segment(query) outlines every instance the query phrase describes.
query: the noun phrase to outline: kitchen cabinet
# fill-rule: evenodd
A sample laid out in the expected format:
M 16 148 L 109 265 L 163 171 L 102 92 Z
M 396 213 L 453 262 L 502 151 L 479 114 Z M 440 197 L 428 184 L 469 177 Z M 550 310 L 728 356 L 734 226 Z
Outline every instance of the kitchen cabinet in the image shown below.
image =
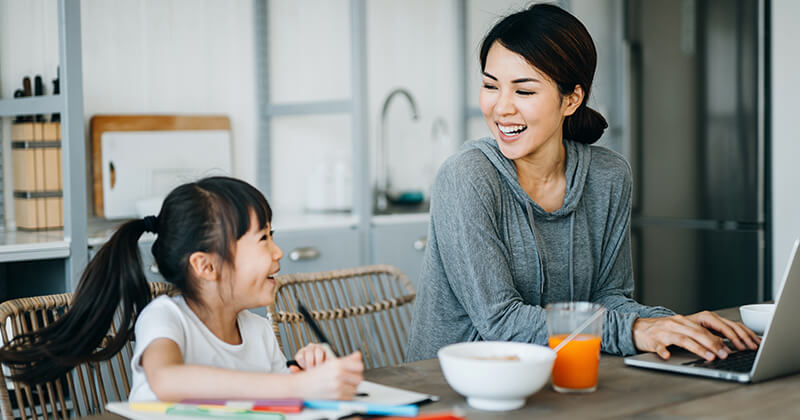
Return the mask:
M 429 223 L 427 214 L 406 218 L 398 216 L 385 218 L 381 217 L 373 218 L 373 225 L 371 230 L 372 252 L 372 264 L 387 264 L 395 266 L 407 274 L 415 288 L 419 291 L 419 276 L 426 247 Z
M 278 231 L 275 237 L 276 243 L 283 249 L 284 256 L 281 262 L 281 274 L 288 274 L 302 272 L 323 271 L 353 267 L 360 265 L 360 240 L 358 232 L 354 227 L 305 230 L 282 232 Z

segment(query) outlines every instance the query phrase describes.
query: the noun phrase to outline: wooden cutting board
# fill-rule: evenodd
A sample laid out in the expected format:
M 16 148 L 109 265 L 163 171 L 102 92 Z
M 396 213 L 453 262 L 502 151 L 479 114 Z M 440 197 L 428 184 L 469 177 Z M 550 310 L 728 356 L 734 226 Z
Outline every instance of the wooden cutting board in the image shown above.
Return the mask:
M 103 181 L 104 171 L 102 143 L 103 134 L 107 132 L 146 132 L 200 130 L 223 130 L 230 131 L 230 122 L 227 116 L 162 115 L 95 115 L 90 120 L 92 168 L 93 196 L 94 212 L 99 217 L 105 217 L 104 204 Z M 199 153 L 197 150 L 186 150 L 186 153 Z M 159 153 L 159 149 L 154 149 L 151 153 Z M 110 179 L 105 183 L 108 187 Z

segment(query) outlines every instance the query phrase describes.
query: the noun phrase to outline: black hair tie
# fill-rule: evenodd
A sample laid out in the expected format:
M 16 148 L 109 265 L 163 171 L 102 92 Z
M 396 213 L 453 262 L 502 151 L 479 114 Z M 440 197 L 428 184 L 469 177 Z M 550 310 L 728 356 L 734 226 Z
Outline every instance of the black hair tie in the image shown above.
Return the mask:
M 156 216 L 147 216 L 143 218 L 144 226 L 144 231 L 147 232 L 157 233 L 158 224 L 158 220 Z

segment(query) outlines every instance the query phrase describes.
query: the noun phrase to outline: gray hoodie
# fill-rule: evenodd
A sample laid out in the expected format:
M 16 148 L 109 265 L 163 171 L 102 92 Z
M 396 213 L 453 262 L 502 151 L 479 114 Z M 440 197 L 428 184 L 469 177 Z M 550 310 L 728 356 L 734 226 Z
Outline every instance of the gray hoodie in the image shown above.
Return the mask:
M 631 298 L 634 284 L 631 262 L 630 223 L 632 181 L 631 169 L 623 157 L 607 149 L 566 140 L 566 193 L 563 206 L 554 212 L 546 212 L 530 198 L 520 185 L 513 162 L 502 155 L 494 139 L 486 138 L 469 143 L 442 165 L 433 186 L 428 244 L 422 268 L 407 352 L 408 361 L 435 357 L 439 348 L 450 343 L 480 340 L 520 341 L 547 345 L 547 333 L 544 306 L 549 303 L 567 301 L 589 301 L 602 304 L 607 310 L 603 324 L 602 351 L 625 356 L 636 352 L 632 335 L 632 325 L 637 317 L 661 317 L 675 314 L 666 308 L 642 306 Z

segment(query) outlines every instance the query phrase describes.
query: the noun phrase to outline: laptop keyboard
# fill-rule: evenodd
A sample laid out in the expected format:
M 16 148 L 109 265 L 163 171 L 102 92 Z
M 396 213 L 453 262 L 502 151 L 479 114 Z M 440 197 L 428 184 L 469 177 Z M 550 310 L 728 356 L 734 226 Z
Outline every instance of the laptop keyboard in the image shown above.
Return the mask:
M 744 350 L 731 353 L 726 359 L 720 359 L 718 358 L 708 362 L 704 359 L 698 359 L 692 362 L 686 363 L 698 367 L 744 373 L 750 372 L 751 369 L 754 363 L 757 352 L 756 350 Z

